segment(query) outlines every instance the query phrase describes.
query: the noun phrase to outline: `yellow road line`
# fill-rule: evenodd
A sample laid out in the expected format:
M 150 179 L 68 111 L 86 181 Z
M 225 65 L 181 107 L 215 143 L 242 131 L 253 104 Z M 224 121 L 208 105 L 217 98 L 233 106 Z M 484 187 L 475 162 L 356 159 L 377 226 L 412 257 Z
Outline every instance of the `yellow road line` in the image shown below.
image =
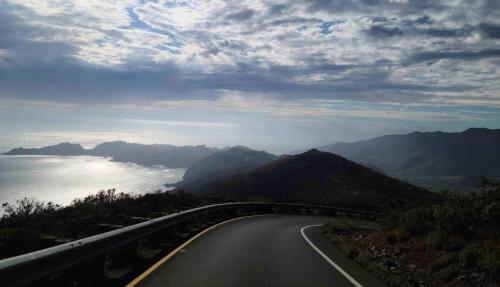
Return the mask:
M 250 216 L 245 216 L 239 217 L 222 222 L 212 226 L 202 231 L 194 236 L 188 240 L 157 262 L 144 272 L 129 283 L 125 287 L 133 287 L 137 285 L 141 281 L 157 269 L 163 264 L 192 242 L 209 231 L 218 227 L 221 225 L 240 219 L 252 217 L 262 216 L 264 215 L 252 215 Z M 266 215 L 268 214 L 263 214 Z

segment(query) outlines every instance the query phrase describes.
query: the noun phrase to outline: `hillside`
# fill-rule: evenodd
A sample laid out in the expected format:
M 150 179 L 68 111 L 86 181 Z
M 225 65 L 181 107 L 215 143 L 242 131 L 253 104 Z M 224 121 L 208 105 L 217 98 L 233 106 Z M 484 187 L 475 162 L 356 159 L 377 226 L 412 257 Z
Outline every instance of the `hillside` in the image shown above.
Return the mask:
M 500 247 L 498 235 L 500 231 L 500 183 L 483 178 L 477 193 L 460 193 L 448 192 L 443 194 L 440 202 L 432 202 L 416 207 L 385 214 L 380 219 L 383 228 L 377 230 L 359 229 L 353 225 L 335 226 L 331 225 L 325 226 L 325 233 L 338 247 L 361 265 L 369 269 L 387 283 L 388 286 L 463 286 L 472 287 L 499 286 L 500 278 Z
M 258 167 L 277 159 L 277 156 L 268 153 L 264 151 L 256 151 L 243 146 L 235 146 L 212 154 L 195 163 L 187 169 L 182 182 L 176 186 L 187 188 L 191 188 L 219 179 L 242 173 L 248 172 Z
M 238 175 L 186 191 L 196 194 L 209 194 L 213 196 L 233 197 L 235 199 L 270 198 L 276 201 L 289 202 L 306 202 L 320 204 L 343 204 L 348 206 L 379 207 L 390 205 L 397 207 L 423 202 L 429 197 L 435 197 L 431 193 L 425 190 L 386 176 L 334 154 L 312 150 L 305 153 L 280 159 L 258 168 L 249 173 Z
M 56 145 L 39 148 L 34 148 L 26 149 L 21 147 L 13 149 L 3 154 L 6 155 L 59 155 L 63 156 L 82 155 L 86 153 L 86 150 L 79 144 L 61 143 Z
M 131 162 L 147 166 L 158 165 L 175 168 L 186 168 L 190 166 L 194 163 L 219 150 L 202 146 L 179 146 L 155 144 L 147 145 L 141 144 L 129 143 L 121 141 L 101 143 L 92 149 L 84 149 L 81 145 L 77 144 L 64 143 L 52 146 L 31 149 L 19 148 L 13 149 L 4 154 L 9 155 L 58 155 L 63 156 L 74 155 L 84 155 L 112 157 L 114 161 L 123 162 Z
M 424 182 L 432 179 L 453 180 L 462 185 L 468 181 L 473 185 L 477 185 L 480 176 L 490 176 L 495 177 L 500 176 L 500 129 L 472 128 L 459 133 L 431 132 L 416 132 L 404 135 L 391 135 L 374 138 L 369 140 L 350 143 L 338 143 L 317 148 L 321 150 L 338 154 L 356 162 L 376 166 L 386 173 L 401 178 L 406 178 L 414 182 Z

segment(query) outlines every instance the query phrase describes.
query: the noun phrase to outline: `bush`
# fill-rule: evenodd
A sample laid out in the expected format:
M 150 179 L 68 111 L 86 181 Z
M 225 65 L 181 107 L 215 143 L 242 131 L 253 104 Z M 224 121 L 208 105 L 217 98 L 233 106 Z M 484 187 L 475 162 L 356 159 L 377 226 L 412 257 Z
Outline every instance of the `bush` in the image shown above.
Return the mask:
M 435 250 L 442 250 L 446 243 L 447 239 L 446 235 L 447 234 L 442 231 L 438 230 L 437 231 L 433 231 L 428 234 L 426 238 L 426 243 L 427 241 L 428 246 Z
M 467 246 L 459 253 L 459 261 L 460 265 L 464 268 L 469 268 L 476 267 L 478 261 L 482 254 L 483 250 L 479 244 L 471 244 Z
M 385 242 L 390 245 L 396 244 L 398 240 L 398 239 L 397 235 L 393 232 L 390 232 L 386 234 L 385 238 Z
M 450 264 L 443 269 L 438 272 L 437 275 L 437 276 L 441 281 L 448 282 L 455 278 L 456 276 L 460 274 L 460 267 L 456 264 Z
M 351 258 L 355 258 L 359 256 L 360 252 L 360 250 L 358 248 L 354 247 L 352 248 L 350 248 L 348 255 Z
M 14 204 L 3 203 L 4 214 L 0 219 L 0 258 L 32 251 L 46 246 L 41 246 L 40 238 L 46 235 L 54 237 L 77 239 L 103 232 L 99 227 L 99 223 L 119 225 L 125 225 L 130 224 L 130 217 L 156 217 L 158 212 L 165 213 L 171 213 L 182 208 L 194 206 L 199 204 L 190 194 L 183 192 L 157 192 L 141 196 L 119 193 L 115 190 L 111 189 L 73 201 L 69 206 L 61 207 L 54 204 L 26 198 L 18 201 Z M 42 244 L 55 244 L 46 242 Z
M 432 263 L 431 268 L 433 272 L 437 272 L 443 269 L 444 269 L 450 265 L 456 265 L 457 261 L 457 256 L 454 254 L 446 254 L 438 258 Z
M 37 248 L 41 247 L 41 242 L 39 233 L 33 230 L 29 229 L 16 228 L 5 233 L 6 237 L 4 238 L 5 250 L 2 251 L 6 253 L 6 256 L 11 256 L 15 255 L 29 252 Z
M 449 192 L 443 193 L 444 200 L 438 204 L 432 203 L 411 209 L 398 215 L 393 212 L 386 215 L 382 222 L 385 223 L 387 228 L 394 229 L 402 229 L 408 232 L 412 236 L 430 236 L 428 241 L 433 241 L 438 244 L 442 236 L 438 233 L 430 234 L 428 233 L 438 232 L 446 234 L 449 237 L 457 236 L 469 241 L 484 239 L 500 234 L 500 194 L 500 183 L 488 181 L 481 188 L 481 192 L 477 193 L 464 194 Z
M 483 270 L 484 270 L 491 275 L 495 276 L 499 276 L 500 272 L 500 252 L 496 251 L 498 252 L 490 253 L 483 253 L 478 261 L 478 266 Z
M 432 223 L 434 222 L 433 217 L 432 211 L 428 206 L 418 207 L 410 210 L 405 213 L 401 216 L 397 225 L 413 236 L 418 236 L 422 235 L 426 233 L 430 230 L 432 230 Z
M 354 258 L 359 265 L 366 267 L 371 270 L 376 269 L 374 270 L 378 270 L 378 267 L 366 253 L 362 252 L 363 253 L 358 254 L 358 256 Z

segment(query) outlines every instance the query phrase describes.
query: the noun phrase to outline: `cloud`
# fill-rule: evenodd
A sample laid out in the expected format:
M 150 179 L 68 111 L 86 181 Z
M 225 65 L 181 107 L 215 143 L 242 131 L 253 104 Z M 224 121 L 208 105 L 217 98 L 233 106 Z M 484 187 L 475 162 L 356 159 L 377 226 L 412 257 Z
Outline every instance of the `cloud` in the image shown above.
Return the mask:
M 412 63 L 417 62 L 421 62 L 428 61 L 445 59 L 462 60 L 467 60 L 467 61 L 480 59 L 500 57 L 500 49 L 486 49 L 488 50 L 470 51 L 439 51 L 423 52 L 417 53 L 412 55 L 410 60 Z
M 453 37 L 466 36 L 471 31 L 466 31 L 459 29 L 426 29 L 422 30 L 419 30 L 420 33 L 434 37 L 445 37 L 443 38 L 449 37 Z
M 479 29 L 486 37 L 496 39 L 500 39 L 500 25 L 495 25 L 486 23 L 482 23 L 479 25 Z
M 380 38 L 389 37 L 399 36 L 403 35 L 403 31 L 400 29 L 396 27 L 397 28 L 387 28 L 383 26 L 379 25 L 375 25 L 370 27 L 369 31 L 367 33 L 372 36 Z
M 446 103 L 468 100 L 480 104 L 498 103 L 498 55 L 499 24 L 494 1 L 479 1 L 472 3 L 461 1 L 381 1 L 291 0 L 277 3 L 268 1 L 243 1 L 236 3 L 216 0 L 156 1 L 68 1 L 63 5 L 57 1 L 10 0 L 0 4 L 0 98 L 83 104 L 142 104 L 170 100 L 217 100 L 226 90 L 246 95 L 259 94 L 276 101 L 333 100 L 379 103 L 390 101 L 403 104 Z M 472 68 L 469 63 L 472 59 L 480 61 Z
M 255 12 L 254 10 L 250 9 L 243 9 L 243 10 L 227 15 L 225 18 L 229 20 L 240 21 L 246 21 L 252 18 Z

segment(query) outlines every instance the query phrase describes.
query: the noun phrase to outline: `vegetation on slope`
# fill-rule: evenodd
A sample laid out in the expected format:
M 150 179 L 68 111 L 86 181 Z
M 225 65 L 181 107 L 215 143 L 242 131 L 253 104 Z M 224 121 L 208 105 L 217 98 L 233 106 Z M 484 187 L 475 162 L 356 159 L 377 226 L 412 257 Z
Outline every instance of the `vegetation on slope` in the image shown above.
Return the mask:
M 118 193 L 113 189 L 99 192 L 97 194 L 74 200 L 71 205 L 64 207 L 27 198 L 19 201 L 15 204 L 3 204 L 4 214 L 0 221 L 0 258 L 3 258 L 25 253 L 104 232 L 151 218 L 174 212 L 199 205 L 199 200 L 195 199 L 189 194 L 182 192 L 158 192 L 142 195 L 131 195 L 123 193 Z
M 342 228 L 326 226 L 326 234 L 343 247 L 346 252 L 360 263 L 379 275 L 393 286 L 499 286 L 500 282 L 500 183 L 484 180 L 480 192 L 465 195 L 451 192 L 444 192 L 444 200 L 438 203 L 430 203 L 404 211 L 392 211 L 387 213 L 383 220 L 384 228 L 376 232 L 356 230 L 350 227 Z

